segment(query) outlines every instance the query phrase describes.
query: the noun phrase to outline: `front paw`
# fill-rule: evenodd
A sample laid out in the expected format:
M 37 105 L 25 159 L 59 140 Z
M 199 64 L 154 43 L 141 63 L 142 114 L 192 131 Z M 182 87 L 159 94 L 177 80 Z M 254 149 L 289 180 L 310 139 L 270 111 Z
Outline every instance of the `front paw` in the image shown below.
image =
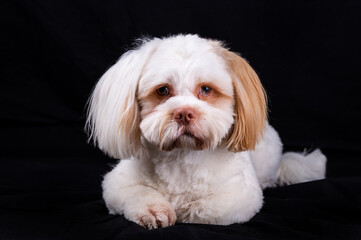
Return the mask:
M 134 219 L 130 219 L 147 229 L 156 229 L 158 228 L 171 226 L 175 224 L 176 218 L 176 214 L 172 207 L 170 205 L 166 204 L 148 204 L 141 212 L 136 214 Z

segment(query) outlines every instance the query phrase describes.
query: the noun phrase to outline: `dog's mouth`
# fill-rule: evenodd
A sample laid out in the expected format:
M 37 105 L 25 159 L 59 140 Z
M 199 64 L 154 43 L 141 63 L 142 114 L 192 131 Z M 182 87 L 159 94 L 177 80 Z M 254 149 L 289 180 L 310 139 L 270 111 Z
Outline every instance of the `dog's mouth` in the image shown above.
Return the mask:
M 179 138 L 181 136 L 185 136 L 193 138 L 196 138 L 194 134 L 188 130 L 184 130 L 182 134 L 180 134 Z
M 165 146 L 161 146 L 161 149 L 167 151 L 171 151 L 175 149 L 184 149 L 199 150 L 203 150 L 207 148 L 208 146 L 205 141 L 201 138 L 199 137 L 191 131 L 187 129 L 182 129 L 182 130 L 178 132 L 179 133 L 175 135 L 170 142 L 170 144 L 166 144 Z

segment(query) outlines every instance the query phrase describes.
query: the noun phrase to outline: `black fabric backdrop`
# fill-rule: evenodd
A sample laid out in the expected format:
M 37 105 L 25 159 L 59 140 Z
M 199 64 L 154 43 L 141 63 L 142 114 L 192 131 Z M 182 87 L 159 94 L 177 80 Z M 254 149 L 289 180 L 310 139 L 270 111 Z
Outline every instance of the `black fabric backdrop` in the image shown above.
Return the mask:
M 360 52 L 361 1 L 268 1 L 208 1 L 204 0 L 190 1 L 93 1 L 88 0 L 66 1 L 13 1 L 0 2 L 0 54 L 1 58 L 0 77 L 0 239 L 214 239 L 361 239 L 361 135 L 360 90 L 361 82 Z M 258 73 L 268 93 L 271 123 L 279 132 L 288 151 L 319 148 L 328 156 L 327 179 L 324 180 L 265 190 L 264 208 L 248 223 L 223 226 L 180 224 L 161 230 L 147 231 L 119 216 L 109 216 L 102 200 L 100 186 L 102 177 L 116 161 L 107 157 L 86 142 L 84 130 L 86 100 L 97 80 L 131 45 L 135 38 L 146 35 L 159 37 L 177 33 L 196 33 L 203 37 L 224 40 L 232 50 L 239 52 L 248 60 Z

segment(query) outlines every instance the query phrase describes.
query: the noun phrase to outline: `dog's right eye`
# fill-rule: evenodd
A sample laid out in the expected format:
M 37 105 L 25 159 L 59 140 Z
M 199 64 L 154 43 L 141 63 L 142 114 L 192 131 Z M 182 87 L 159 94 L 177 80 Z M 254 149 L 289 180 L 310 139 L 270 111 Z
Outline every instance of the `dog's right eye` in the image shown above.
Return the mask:
M 164 86 L 162 87 L 161 87 L 156 90 L 157 94 L 161 96 L 165 96 L 169 95 L 170 92 L 168 87 Z

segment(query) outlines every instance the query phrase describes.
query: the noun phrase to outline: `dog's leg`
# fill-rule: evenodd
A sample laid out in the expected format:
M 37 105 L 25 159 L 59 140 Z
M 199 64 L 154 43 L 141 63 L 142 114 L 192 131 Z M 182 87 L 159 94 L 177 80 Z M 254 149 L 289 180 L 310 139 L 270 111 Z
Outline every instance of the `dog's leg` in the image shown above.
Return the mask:
M 249 221 L 261 208 L 263 203 L 263 198 L 261 188 L 251 190 L 250 192 L 245 194 L 231 193 L 220 193 L 201 199 L 184 204 L 178 209 L 176 211 L 178 219 L 177 220 L 178 222 L 210 224 L 227 225 L 235 223 L 241 223 Z
M 219 184 L 210 189 L 209 194 L 192 201 L 185 203 L 176 209 L 177 217 L 177 222 L 185 222 L 196 223 L 213 224 L 226 225 L 234 223 L 241 223 L 249 220 L 261 209 L 263 202 L 263 193 L 257 177 L 252 165 L 251 159 L 244 153 L 243 156 L 238 155 L 238 159 L 233 166 L 235 170 L 228 179 L 219 179 Z
M 124 214 L 125 218 L 134 222 L 146 228 L 151 229 L 170 226 L 174 224 L 176 220 L 176 215 L 170 203 L 165 199 L 163 195 L 154 188 L 150 187 L 142 174 L 141 170 L 137 166 L 137 159 L 131 160 L 123 160 L 110 172 L 104 177 L 103 185 L 103 197 L 111 214 Z

